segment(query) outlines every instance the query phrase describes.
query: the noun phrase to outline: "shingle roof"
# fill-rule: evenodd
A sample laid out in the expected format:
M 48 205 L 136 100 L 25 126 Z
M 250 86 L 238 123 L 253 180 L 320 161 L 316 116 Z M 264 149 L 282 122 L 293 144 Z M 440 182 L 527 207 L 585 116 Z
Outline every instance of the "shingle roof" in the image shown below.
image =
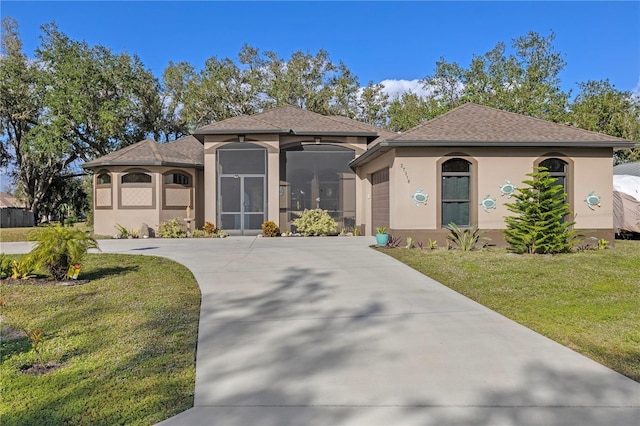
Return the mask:
M 569 142 L 604 143 L 619 142 L 625 144 L 630 143 L 623 139 L 564 125 L 471 103 L 467 103 L 435 118 L 419 125 L 388 140 L 403 141 L 474 142 L 504 142 L 509 143 L 556 142 L 565 143 Z
M 342 121 L 343 123 L 362 128 L 362 129 L 371 132 L 376 133 L 380 136 L 372 142 L 374 144 L 381 140 L 390 139 L 398 135 L 397 133 L 384 129 L 379 128 L 372 125 L 355 120 L 342 116 L 330 116 L 329 118 L 336 120 Z
M 350 163 L 352 168 L 365 164 L 389 150 L 398 147 L 424 147 L 443 146 L 462 149 L 466 146 L 487 147 L 560 147 L 564 146 L 587 147 L 630 148 L 634 143 L 620 138 L 581 129 L 471 103 L 467 103 L 405 132 L 380 142 Z
M 94 169 L 98 167 L 116 165 L 133 165 L 146 166 L 153 165 L 198 167 L 200 168 L 204 166 L 204 147 L 194 136 L 187 136 L 172 142 L 164 143 L 159 143 L 150 139 L 146 139 L 124 148 L 88 162 L 81 166 L 86 169 Z
M 275 133 L 315 135 L 357 135 L 374 137 L 378 135 L 379 131 L 362 127 L 357 124 L 364 124 L 344 117 L 339 118 L 326 116 L 292 106 L 287 105 L 279 107 L 251 116 L 240 116 L 231 118 L 198 128 L 194 133 L 195 135 L 214 134 L 263 133 Z
M 0 192 L 0 208 L 25 208 L 25 203 L 19 200 L 14 196 L 6 192 Z

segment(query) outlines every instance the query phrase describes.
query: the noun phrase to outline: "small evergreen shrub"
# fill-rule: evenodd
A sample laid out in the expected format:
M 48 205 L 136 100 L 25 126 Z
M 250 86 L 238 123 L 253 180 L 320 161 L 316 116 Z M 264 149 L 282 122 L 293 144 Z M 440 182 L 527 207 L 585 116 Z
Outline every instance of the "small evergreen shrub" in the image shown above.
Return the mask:
M 276 237 L 280 235 L 280 231 L 278 226 L 272 221 L 265 221 L 262 225 L 263 236 L 266 237 Z
M 532 173 L 526 175 L 532 178 L 522 182 L 529 187 L 520 188 L 512 195 L 516 202 L 504 204 L 516 215 L 504 217 L 507 227 L 503 232 L 510 251 L 517 253 L 540 254 L 568 253 L 577 243 L 576 232 L 570 228 L 576 223 L 566 220 L 571 212 L 565 199 L 566 195 L 563 191 L 563 186 L 555 183 L 556 181 L 544 167 L 536 167 Z
M 59 280 L 64 279 L 70 266 L 80 263 L 82 259 L 89 249 L 99 249 L 98 245 L 95 239 L 87 233 L 73 228 L 68 228 L 57 226 L 45 228 L 37 232 L 30 234 L 29 240 L 37 242 L 35 247 L 29 254 L 35 265 L 43 267 L 49 272 L 54 279 Z
M 157 235 L 162 238 L 183 238 L 187 236 L 186 230 L 178 217 L 161 223 L 158 227 Z
M 306 236 L 328 235 L 337 232 L 338 226 L 337 222 L 332 218 L 326 210 L 318 209 L 305 209 L 303 213 L 296 213 L 299 217 L 291 222 L 296 227 L 298 231 Z

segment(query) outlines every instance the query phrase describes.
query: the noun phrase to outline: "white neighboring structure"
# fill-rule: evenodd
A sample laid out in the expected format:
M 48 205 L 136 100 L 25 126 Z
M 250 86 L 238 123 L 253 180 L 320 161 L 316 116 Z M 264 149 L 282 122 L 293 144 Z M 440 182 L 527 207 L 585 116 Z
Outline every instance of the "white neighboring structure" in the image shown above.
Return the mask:
M 640 162 L 622 164 L 614 167 L 613 184 L 613 198 L 614 228 L 616 233 L 629 232 L 640 233 Z

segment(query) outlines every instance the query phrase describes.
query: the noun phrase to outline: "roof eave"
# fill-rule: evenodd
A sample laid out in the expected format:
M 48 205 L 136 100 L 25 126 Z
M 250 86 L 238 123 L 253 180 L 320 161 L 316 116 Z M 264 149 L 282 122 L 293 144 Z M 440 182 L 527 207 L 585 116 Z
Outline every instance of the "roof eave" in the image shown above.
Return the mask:
M 99 162 L 94 162 L 82 164 L 81 167 L 84 169 L 96 169 L 101 167 L 118 166 L 153 166 L 176 167 L 204 169 L 204 164 L 195 163 L 177 162 L 155 161 L 101 161 Z
M 389 141 L 385 140 L 378 143 L 360 156 L 349 163 L 349 166 L 353 169 L 366 163 L 378 157 L 394 148 L 414 147 L 441 147 L 446 146 L 459 148 L 460 147 L 501 147 L 505 148 L 520 147 L 576 147 L 625 149 L 634 147 L 635 143 L 631 142 L 615 141 L 600 141 L 596 142 L 592 141 L 588 142 L 582 141 L 541 141 L 519 142 L 483 141 L 445 141 L 437 140 L 433 141 L 415 140 L 396 140 Z
M 198 136 L 211 135 L 239 135 L 262 134 L 276 134 L 285 135 L 289 134 L 294 135 L 323 136 L 353 136 L 376 137 L 380 136 L 376 132 L 359 131 L 355 132 L 351 131 L 318 131 L 294 129 L 280 129 L 276 130 L 254 129 L 226 129 L 222 130 L 196 130 L 192 135 L 201 140 Z

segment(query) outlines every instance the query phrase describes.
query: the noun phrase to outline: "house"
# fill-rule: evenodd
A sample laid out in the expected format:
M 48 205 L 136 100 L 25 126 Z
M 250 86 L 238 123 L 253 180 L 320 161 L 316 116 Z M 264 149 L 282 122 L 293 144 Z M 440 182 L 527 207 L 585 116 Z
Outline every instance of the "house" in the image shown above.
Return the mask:
M 256 235 L 265 220 L 273 220 L 284 230 L 290 230 L 297 213 L 309 208 L 326 209 L 344 229 L 358 228 L 362 233 L 372 234 L 377 226 L 385 226 L 393 236 L 444 240 L 448 223 L 481 227 L 498 245 L 503 243 L 504 216 L 509 214 L 504 204 L 534 166 L 546 166 L 564 187 L 578 228 L 590 230 L 593 236 L 613 239 L 612 189 L 612 156 L 614 148 L 629 148 L 634 144 L 622 139 L 473 104 L 465 104 L 401 134 L 386 131 L 343 117 L 325 116 L 290 106 L 284 106 L 251 116 L 239 116 L 199 128 L 192 135 L 170 143 L 161 144 L 146 140 L 87 163 L 83 167 L 94 172 L 95 233 L 112 234 L 116 224 L 137 229 L 143 222 L 153 227 L 172 217 L 185 217 L 187 205 L 191 207 L 196 227 L 209 220 L 232 235 Z
M 27 210 L 25 204 L 9 193 L 0 191 L 0 228 L 31 227 L 35 226 L 35 221 L 33 212 Z

